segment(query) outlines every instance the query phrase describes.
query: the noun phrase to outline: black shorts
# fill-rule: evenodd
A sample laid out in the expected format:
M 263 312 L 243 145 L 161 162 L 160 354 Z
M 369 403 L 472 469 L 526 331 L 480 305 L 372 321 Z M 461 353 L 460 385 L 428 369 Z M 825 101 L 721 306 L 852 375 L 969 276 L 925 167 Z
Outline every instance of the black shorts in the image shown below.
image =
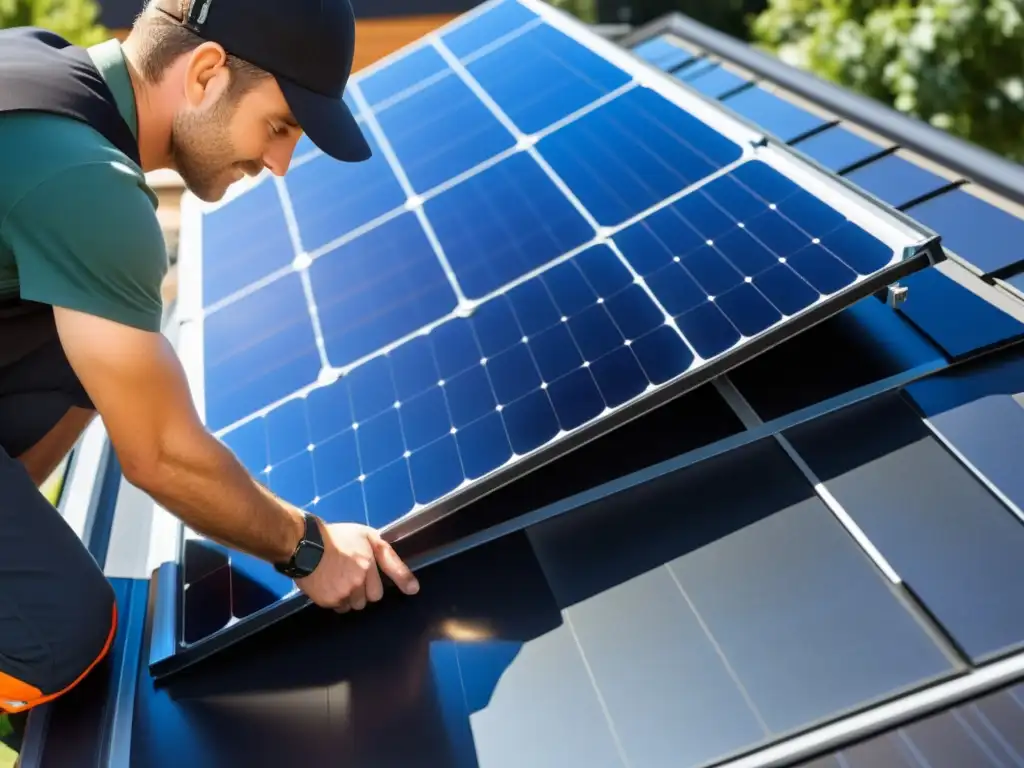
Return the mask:
M 34 484 L 17 457 L 41 440 L 73 406 L 92 409 L 92 405 L 69 364 L 56 336 L 21 359 L 0 368 L 0 711 L 22 712 L 57 697 L 78 683 L 109 651 L 116 625 L 114 594 L 100 567 L 70 526 Z

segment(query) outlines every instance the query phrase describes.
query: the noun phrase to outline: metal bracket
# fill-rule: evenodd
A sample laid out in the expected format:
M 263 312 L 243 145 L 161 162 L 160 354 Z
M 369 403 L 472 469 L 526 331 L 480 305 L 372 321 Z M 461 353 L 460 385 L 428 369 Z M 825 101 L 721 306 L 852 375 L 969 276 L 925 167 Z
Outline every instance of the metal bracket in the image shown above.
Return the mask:
M 906 301 L 909 291 L 908 287 L 896 283 L 891 285 L 887 289 L 886 302 L 890 307 L 895 309 L 901 305 Z
M 907 261 L 920 256 L 923 252 L 927 257 L 929 262 L 929 266 L 933 266 L 949 259 L 943 248 L 940 235 L 933 235 L 913 245 L 904 247 L 902 255 L 902 260 Z

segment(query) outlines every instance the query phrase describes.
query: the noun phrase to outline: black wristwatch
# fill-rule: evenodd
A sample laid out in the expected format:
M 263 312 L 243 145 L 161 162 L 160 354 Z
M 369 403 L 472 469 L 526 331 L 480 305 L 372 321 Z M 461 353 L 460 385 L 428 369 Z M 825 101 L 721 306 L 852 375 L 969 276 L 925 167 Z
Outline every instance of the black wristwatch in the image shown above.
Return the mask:
M 304 512 L 305 528 L 303 537 L 297 545 L 291 557 L 287 562 L 274 564 L 274 568 L 279 572 L 293 579 L 303 578 L 311 575 L 319 564 L 324 551 L 324 546 L 320 528 L 316 516 Z

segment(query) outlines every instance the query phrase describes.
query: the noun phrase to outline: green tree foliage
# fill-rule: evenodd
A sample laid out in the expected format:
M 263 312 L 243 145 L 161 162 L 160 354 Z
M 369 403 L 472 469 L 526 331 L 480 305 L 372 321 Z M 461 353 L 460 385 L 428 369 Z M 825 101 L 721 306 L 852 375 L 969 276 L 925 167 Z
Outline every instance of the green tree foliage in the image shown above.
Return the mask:
M 788 62 L 895 107 L 901 111 L 1018 161 L 1024 159 L 1024 4 L 1019 0 L 769 0 L 769 7 L 752 23 L 753 38 Z
M 595 23 L 597 20 L 597 0 L 550 0 L 552 5 L 562 9 L 572 14 L 578 18 L 588 23 Z
M 98 23 L 99 8 L 95 0 L 0 0 L 0 28 L 24 26 L 34 26 L 51 30 L 77 45 L 88 46 L 101 42 L 109 37 L 109 33 Z

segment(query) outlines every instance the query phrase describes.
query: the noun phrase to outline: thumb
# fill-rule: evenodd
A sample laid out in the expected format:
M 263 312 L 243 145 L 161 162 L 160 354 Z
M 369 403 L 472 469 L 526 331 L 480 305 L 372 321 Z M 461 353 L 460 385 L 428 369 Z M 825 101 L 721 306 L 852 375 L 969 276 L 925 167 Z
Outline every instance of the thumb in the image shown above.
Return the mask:
M 374 534 L 370 539 L 379 568 L 391 579 L 402 592 L 408 595 L 416 594 L 419 590 L 419 584 L 411 570 L 402 560 L 389 543 L 383 540 L 378 534 Z

